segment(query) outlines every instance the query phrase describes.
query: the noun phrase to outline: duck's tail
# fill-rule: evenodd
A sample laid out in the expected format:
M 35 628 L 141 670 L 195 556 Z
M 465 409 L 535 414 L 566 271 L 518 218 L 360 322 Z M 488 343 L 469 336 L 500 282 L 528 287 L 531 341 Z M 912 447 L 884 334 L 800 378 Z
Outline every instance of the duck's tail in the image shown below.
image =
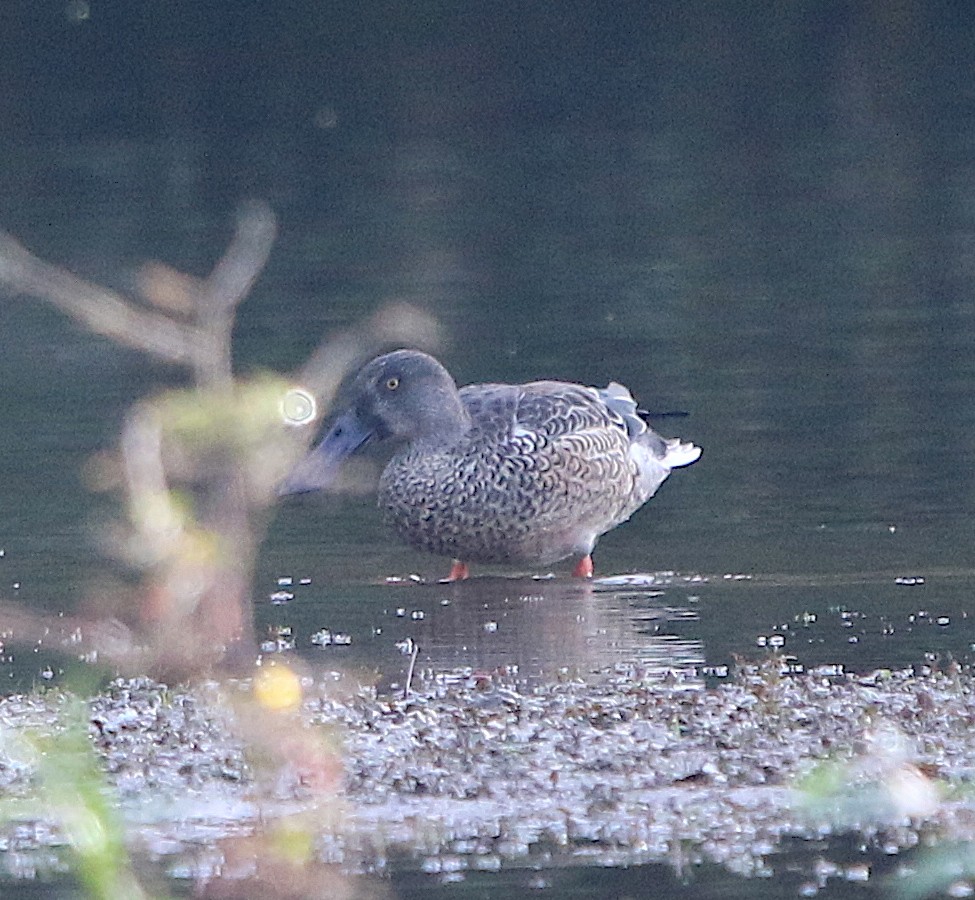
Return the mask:
M 677 438 L 664 440 L 665 452 L 660 461 L 664 465 L 670 468 L 675 468 L 690 465 L 699 459 L 702 453 L 702 449 L 691 442 L 684 442 Z
M 662 467 L 667 470 L 688 465 L 694 462 L 701 456 L 702 450 L 691 442 L 684 442 L 677 438 L 667 439 L 660 436 L 650 426 L 648 420 L 652 414 L 639 409 L 628 390 L 617 382 L 611 382 L 606 388 L 598 391 L 603 401 L 610 410 L 621 418 L 633 443 L 642 445 L 651 451 L 654 458 L 654 465 Z

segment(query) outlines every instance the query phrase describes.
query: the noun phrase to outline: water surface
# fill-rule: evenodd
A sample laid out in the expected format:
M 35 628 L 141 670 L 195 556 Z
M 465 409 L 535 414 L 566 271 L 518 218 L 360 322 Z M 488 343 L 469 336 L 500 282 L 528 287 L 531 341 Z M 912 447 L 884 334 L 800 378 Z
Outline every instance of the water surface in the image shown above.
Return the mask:
M 359 25 L 327 7 L 309 13 L 298 37 L 286 20 L 270 22 L 256 10 L 237 27 L 251 54 L 223 54 L 224 29 L 212 29 L 216 48 L 179 21 L 119 43 L 95 16 L 88 32 L 19 16 L 61 58 L 41 73 L 18 53 L 10 59 L 10 76 L 36 93 L 31 101 L 8 100 L 10 128 L 0 143 L 0 222 L 41 254 L 120 289 L 132 289 L 134 267 L 149 257 L 204 275 L 227 242 L 233 209 L 246 196 L 266 197 L 280 217 L 281 234 L 266 273 L 240 311 L 235 338 L 239 371 L 294 369 L 327 331 L 360 320 L 388 299 L 405 299 L 439 316 L 449 338 L 439 355 L 460 383 L 560 378 L 601 385 L 618 379 L 647 407 L 689 412 L 659 426 L 705 448 L 700 462 L 676 473 L 647 508 L 601 541 L 595 556 L 598 576 L 651 575 L 616 587 L 495 570 L 458 586 L 436 584 L 448 565 L 391 542 L 369 496 L 336 496 L 281 506 L 263 548 L 253 602 L 265 653 L 298 653 L 310 666 L 351 671 L 402 689 L 414 647 L 416 679 L 499 669 L 532 680 L 626 673 L 703 683 L 724 677 L 735 658 L 780 653 L 797 669 L 828 665 L 858 671 L 970 660 L 975 570 L 975 310 L 970 293 L 975 264 L 975 125 L 967 61 L 972 28 L 938 4 L 868 7 L 836 17 L 797 5 L 766 15 L 705 5 L 677 19 L 636 5 L 618 23 L 574 12 L 519 18 L 525 33 L 508 36 L 487 14 L 417 23 L 367 14 Z M 87 490 L 82 473 L 90 454 L 114 443 L 127 405 L 175 379 L 172 373 L 83 333 L 35 301 L 5 296 L 0 307 L 1 447 L 0 595 L 38 608 L 68 612 L 101 584 L 100 526 L 114 510 Z M 57 680 L 63 660 L 20 647 L 4 658 L 11 683 Z

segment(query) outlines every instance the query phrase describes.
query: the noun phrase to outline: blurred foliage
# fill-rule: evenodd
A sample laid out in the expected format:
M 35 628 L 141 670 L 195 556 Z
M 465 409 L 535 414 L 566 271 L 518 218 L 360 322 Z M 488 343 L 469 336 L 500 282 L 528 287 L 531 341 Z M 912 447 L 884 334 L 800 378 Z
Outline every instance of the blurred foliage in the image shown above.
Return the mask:
M 798 783 L 798 809 L 811 819 L 827 822 L 833 829 L 858 828 L 877 823 L 899 823 L 910 820 L 921 820 L 934 814 L 941 800 L 942 788 L 915 760 L 916 752 L 904 734 L 892 725 L 882 722 L 864 734 L 860 752 L 850 758 L 823 761 L 810 770 Z
M 31 254 L 11 236 L 0 231 L 0 287 L 50 303 L 92 331 L 180 369 L 191 379 L 188 387 L 165 391 L 135 403 L 126 415 L 117 450 L 100 453 L 83 471 L 89 488 L 114 494 L 123 513 L 104 529 L 105 549 L 125 570 L 116 577 L 103 579 L 76 617 L 49 617 L 12 602 L 2 610 L 6 637 L 22 641 L 33 634 L 61 633 L 62 647 L 83 660 L 173 681 L 220 675 L 211 713 L 246 747 L 249 792 L 258 811 L 251 834 L 217 842 L 224 861 L 197 878 L 204 896 L 325 897 L 335 900 L 352 892 L 339 870 L 316 861 L 315 837 L 336 824 L 343 810 L 337 801 L 342 772 L 341 743 L 331 729 L 303 724 L 299 717 L 304 694 L 303 677 L 294 667 L 272 663 L 261 667 L 253 634 L 252 575 L 277 485 L 305 449 L 349 366 L 374 344 L 412 338 L 421 345 L 437 330 L 431 318 L 401 303 L 383 307 L 361 327 L 324 340 L 292 380 L 267 373 L 236 379 L 231 344 L 236 310 L 265 266 L 276 231 L 275 217 L 264 204 L 250 204 L 241 209 L 234 238 L 207 278 L 197 279 L 156 263 L 143 270 L 137 299 L 88 282 Z M 51 734 L 18 735 L 9 729 L 1 733 L 8 753 L 19 757 L 38 787 L 30 802 L 5 802 L 6 816 L 57 822 L 70 846 L 79 880 L 91 898 L 146 898 L 126 849 L 126 826 L 91 741 L 83 700 L 66 700 L 65 723 Z M 293 801 L 286 812 L 265 802 L 283 795 Z
M 934 896 L 971 897 L 975 891 L 975 844 L 970 843 L 949 843 L 927 848 L 916 859 L 911 872 L 889 885 L 891 896 L 897 900 L 921 900 Z
M 63 833 L 74 862 L 73 868 L 87 896 L 95 900 L 140 899 L 164 895 L 146 892 L 136 875 L 126 845 L 125 825 L 114 790 L 107 782 L 88 735 L 88 715 L 84 701 L 65 694 L 61 707 L 62 721 L 57 731 L 20 733 L 5 727 L 1 741 L 5 753 L 33 771 L 34 795 L 26 799 L 6 798 L 0 802 L 0 819 L 35 821 L 41 814 Z

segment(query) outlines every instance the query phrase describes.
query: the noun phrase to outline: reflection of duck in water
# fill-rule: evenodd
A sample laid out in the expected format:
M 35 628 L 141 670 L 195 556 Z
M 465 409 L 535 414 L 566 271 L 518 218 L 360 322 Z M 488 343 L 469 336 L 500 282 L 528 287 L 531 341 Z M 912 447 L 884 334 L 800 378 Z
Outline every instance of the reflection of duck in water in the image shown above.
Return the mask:
M 571 556 L 580 557 L 572 574 L 587 577 L 593 573 L 591 552 L 599 536 L 625 521 L 654 494 L 673 468 L 691 464 L 701 455 L 700 447 L 657 435 L 642 418 L 628 390 L 613 382 L 605 390 L 549 380 L 520 385 L 476 384 L 458 390 L 450 374 L 435 359 L 418 351 L 400 350 L 371 360 L 354 378 L 350 405 L 336 420 L 322 441 L 296 468 L 281 488 L 282 494 L 318 490 L 330 484 L 342 460 L 374 441 L 392 439 L 402 442 L 380 479 L 378 500 L 386 521 L 409 543 L 425 551 L 454 558 L 450 579 L 467 578 L 469 562 L 546 565 Z

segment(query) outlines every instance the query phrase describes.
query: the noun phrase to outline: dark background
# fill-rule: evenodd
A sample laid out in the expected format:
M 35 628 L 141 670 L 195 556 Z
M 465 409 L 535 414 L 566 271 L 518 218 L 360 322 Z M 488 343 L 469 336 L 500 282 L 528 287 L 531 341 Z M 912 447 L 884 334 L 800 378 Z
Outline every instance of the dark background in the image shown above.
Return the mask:
M 675 475 L 649 507 L 600 543 L 598 573 L 675 570 L 711 580 L 693 638 L 723 661 L 730 649 L 754 649 L 756 636 L 809 610 L 867 609 L 905 624 L 920 609 L 963 615 L 972 583 L 975 314 L 970 296 L 975 257 L 973 18 L 964 3 L 193 3 L 7 2 L 0 9 L 0 223 L 37 252 L 98 281 L 131 291 L 136 267 L 150 257 L 204 275 L 226 245 L 237 205 L 250 197 L 268 200 L 280 219 L 280 236 L 267 270 L 241 309 L 235 341 L 239 371 L 295 369 L 328 330 L 359 320 L 388 300 L 405 299 L 439 316 L 449 340 L 439 353 L 460 382 L 556 377 L 597 384 L 618 379 L 649 407 L 686 409 L 689 418 L 660 424 L 705 447 L 701 462 Z M 80 473 L 91 453 L 114 443 L 127 404 L 175 376 L 78 329 L 34 301 L 5 296 L 0 304 L 2 567 L 7 588 L 32 603 L 67 609 L 97 580 L 99 515 Z M 444 565 L 389 542 L 367 497 L 282 508 L 266 545 L 256 598 L 267 596 L 279 575 L 311 570 L 323 580 L 361 584 L 392 573 L 438 574 Z M 951 627 L 855 650 L 861 665 L 893 664 L 971 646 Z M 728 574 L 745 574 L 766 587 L 723 595 Z M 850 654 L 843 641 L 829 639 L 817 659 Z M 904 591 L 896 577 L 926 575 L 924 588 Z M 356 605 L 365 623 L 383 600 Z

